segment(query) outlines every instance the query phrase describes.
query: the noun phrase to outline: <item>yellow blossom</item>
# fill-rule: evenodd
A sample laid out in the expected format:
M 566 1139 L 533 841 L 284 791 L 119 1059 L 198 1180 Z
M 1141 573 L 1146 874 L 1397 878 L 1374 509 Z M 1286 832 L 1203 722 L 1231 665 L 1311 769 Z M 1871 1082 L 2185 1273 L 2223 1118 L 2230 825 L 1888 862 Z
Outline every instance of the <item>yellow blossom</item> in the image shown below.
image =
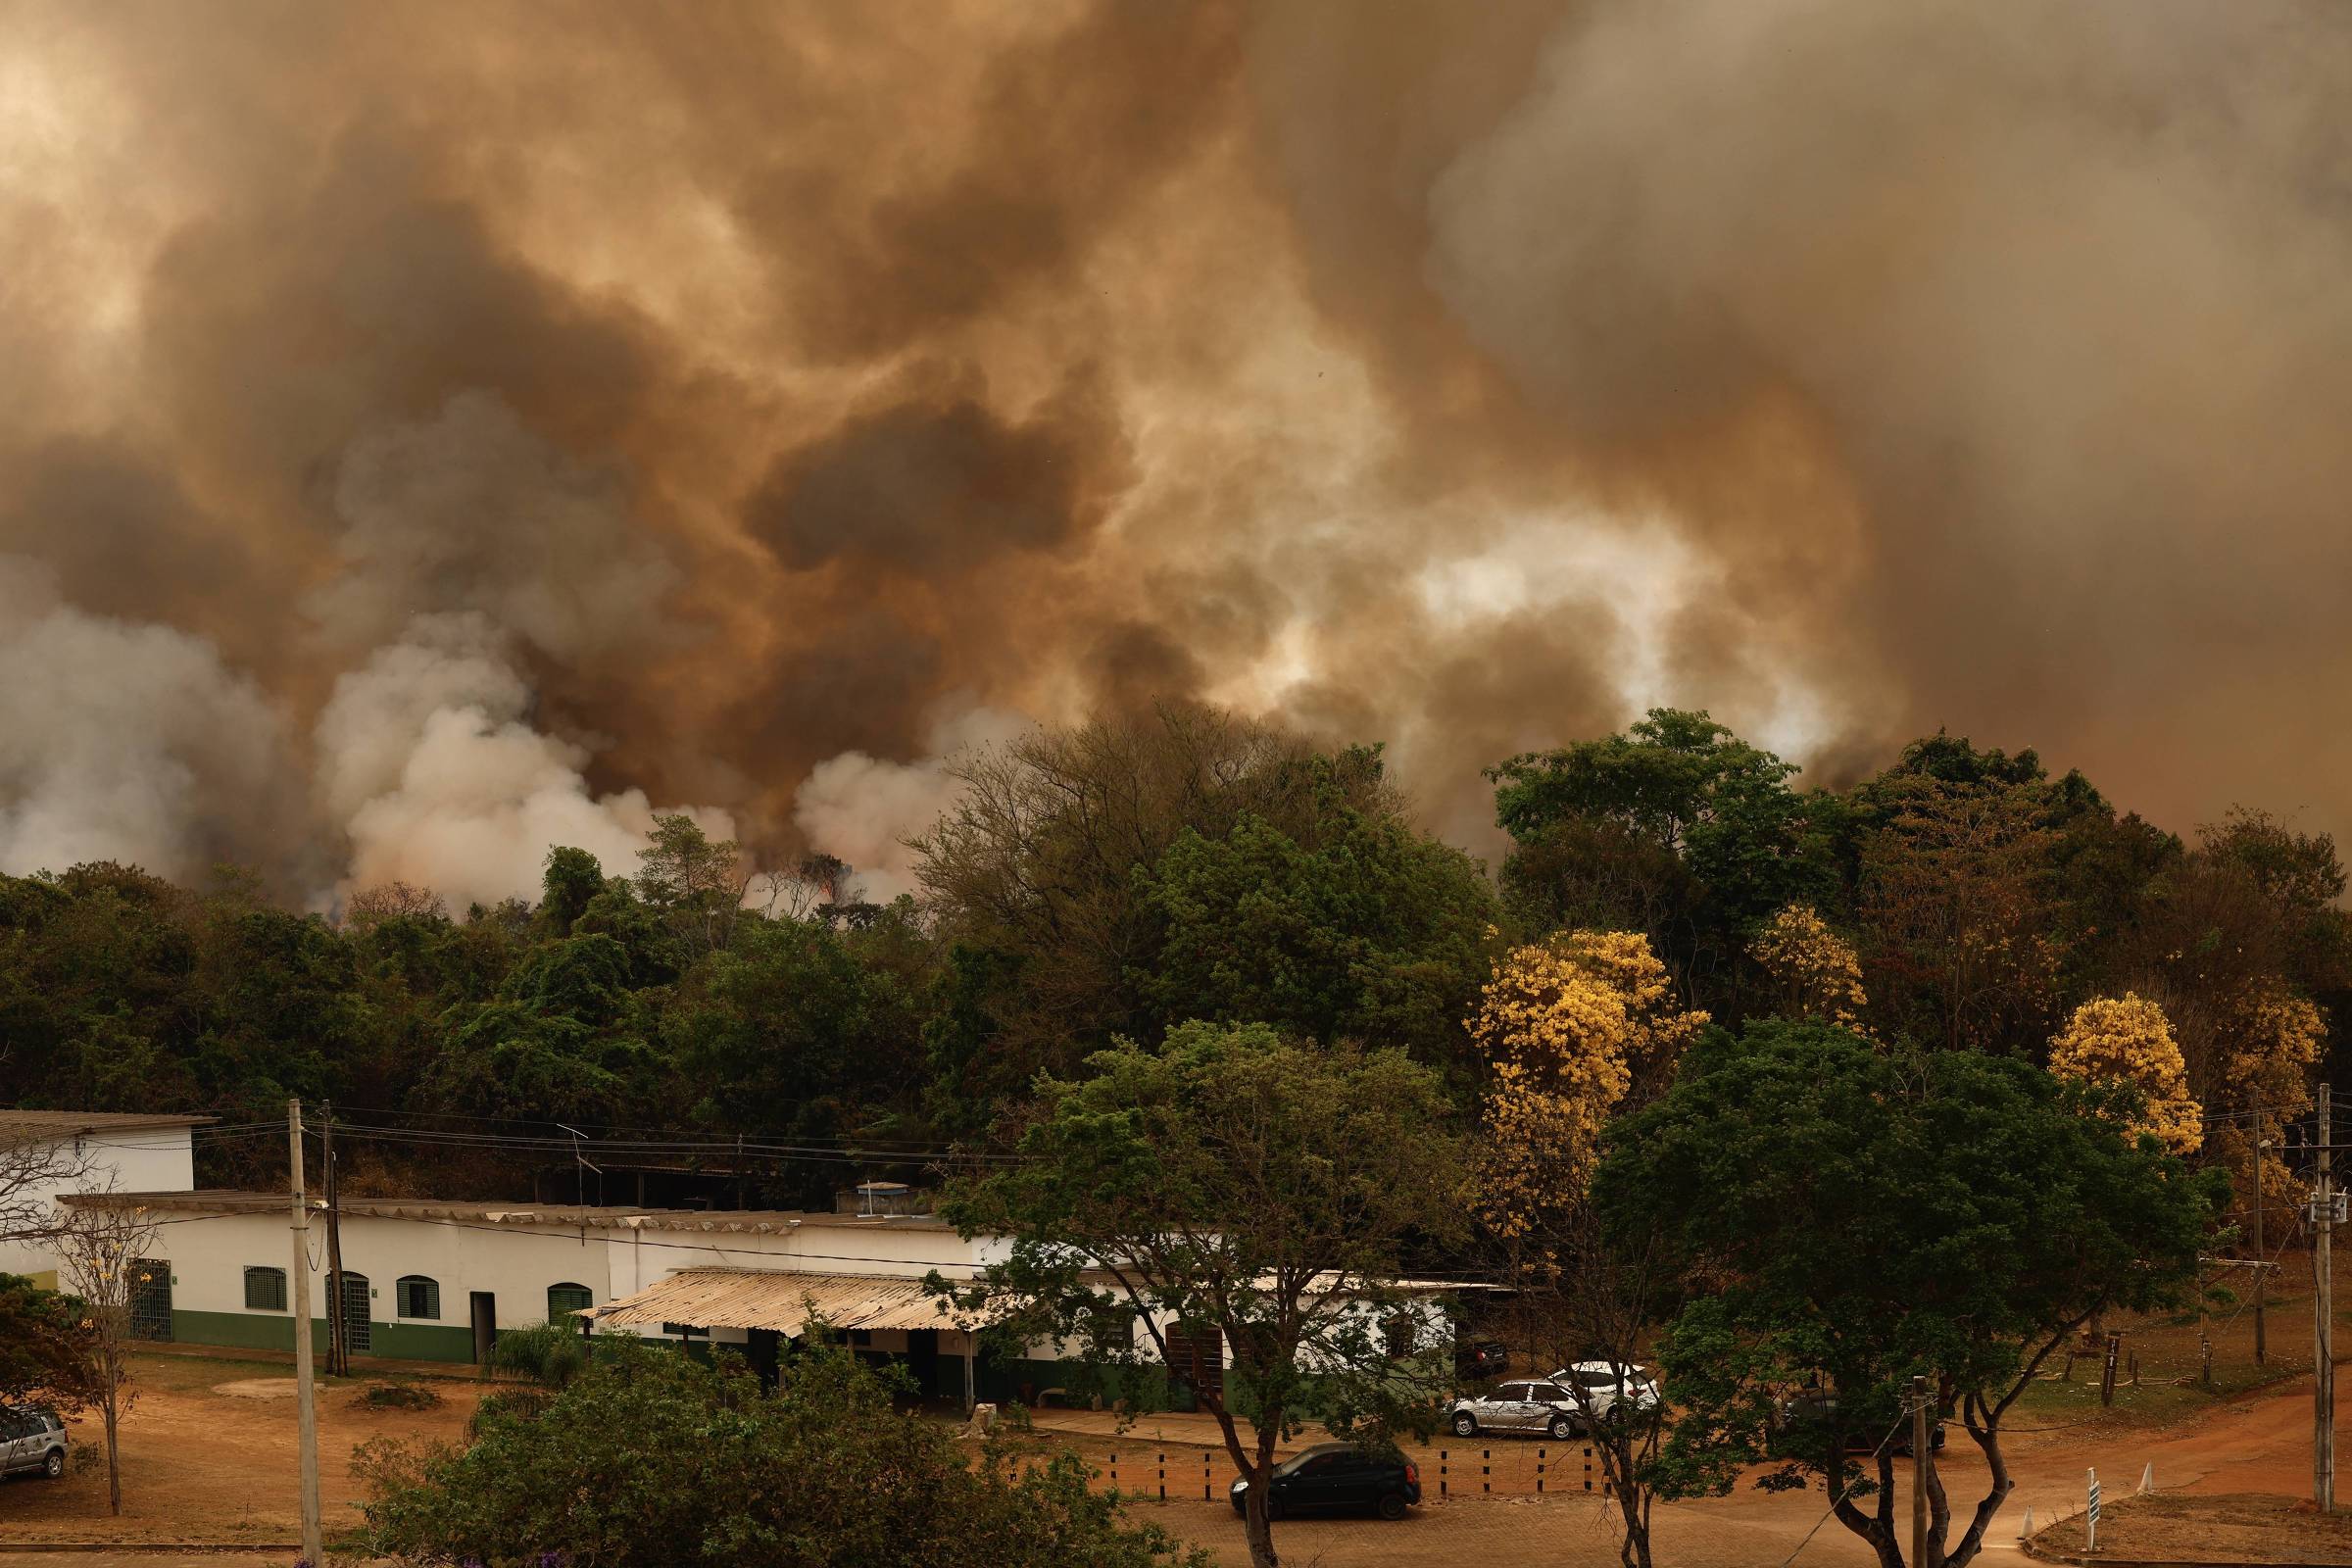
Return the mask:
M 2138 1087 L 2146 1098 L 2146 1110 L 2132 1131 L 2153 1133 L 2166 1148 L 2181 1155 L 2195 1152 L 2202 1145 L 2202 1106 L 2188 1095 L 2185 1063 L 2161 1005 L 2129 993 L 2125 997 L 2096 999 L 2078 1007 L 2063 1031 L 2052 1040 L 2048 1066 L 2055 1075 L 2095 1083 L 2128 1082 Z

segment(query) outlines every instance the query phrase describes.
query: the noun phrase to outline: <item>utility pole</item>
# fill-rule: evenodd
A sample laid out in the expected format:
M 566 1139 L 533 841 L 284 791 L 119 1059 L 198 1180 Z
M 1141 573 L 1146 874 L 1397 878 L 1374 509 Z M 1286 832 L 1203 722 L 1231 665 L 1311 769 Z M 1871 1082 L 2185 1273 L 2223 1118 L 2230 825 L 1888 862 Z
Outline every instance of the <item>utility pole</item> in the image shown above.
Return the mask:
M 309 1204 L 305 1186 L 301 1102 L 290 1098 L 289 1114 L 293 1303 L 300 1473 L 300 1505 L 304 1559 L 315 1564 L 323 1560 L 321 1531 L 310 1294 Z
M 2271 1141 L 2264 1137 L 2261 1101 L 2257 1098 L 2254 1107 L 2253 1195 L 2252 1237 L 2257 1264 L 2253 1292 L 2253 1317 L 2254 1358 L 2259 1366 L 2267 1363 L 2266 1302 L 2268 1269 L 2262 1265 L 2267 1259 L 2264 1236 L 2264 1199 L 2263 1188 L 2265 1152 Z
M 350 1376 L 347 1311 L 340 1253 L 337 1174 L 331 1104 L 322 1102 L 322 1151 L 324 1195 L 326 1213 L 327 1282 L 327 1320 L 330 1343 L 327 1363 L 330 1376 Z
M 1911 1568 L 1929 1568 L 1928 1542 L 1929 1515 L 1928 1502 L 1928 1468 L 1931 1461 L 1931 1434 L 1927 1381 L 1923 1375 L 1912 1379 L 1912 1454 L 1914 1465 L 1912 1507 L 1912 1545 Z
M 2318 1147 L 2317 1189 L 2314 1201 L 2315 1339 L 2315 1503 L 2321 1513 L 2333 1513 L 2334 1499 L 2333 1405 L 2334 1386 L 2332 1357 L 2331 1243 L 2334 1199 L 2331 1176 L 2332 1120 L 2329 1084 L 2322 1083 L 2318 1089 Z

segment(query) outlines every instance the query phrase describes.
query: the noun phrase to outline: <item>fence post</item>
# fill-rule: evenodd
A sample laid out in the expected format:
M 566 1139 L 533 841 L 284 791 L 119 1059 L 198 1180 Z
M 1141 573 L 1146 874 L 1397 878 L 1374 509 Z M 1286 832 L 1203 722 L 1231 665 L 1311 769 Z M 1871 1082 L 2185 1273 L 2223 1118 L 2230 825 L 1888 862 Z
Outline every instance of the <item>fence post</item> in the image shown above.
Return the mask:
M 1118 1490 L 1118 1469 L 1119 1455 L 1115 1450 L 1109 1454 L 1109 1477 L 1111 1488 L 1114 1493 Z
M 1589 1444 L 1583 1447 L 1583 1472 L 1584 1490 L 1590 1492 L 1593 1490 L 1592 1481 L 1592 1449 Z
M 1161 1501 L 1166 1501 L 1166 1458 L 1164 1450 L 1158 1453 L 1158 1496 Z
M 1536 1470 L 1536 1490 L 1539 1495 L 1544 1492 L 1544 1477 L 1546 1465 L 1546 1450 L 1540 1446 L 1537 1451 L 1538 1459 Z
M 1439 1454 L 1440 1462 L 1440 1492 L 1442 1500 L 1448 1495 L 1448 1455 L 1447 1450 L 1441 1449 Z
M 1491 1494 L 1491 1449 L 1481 1449 L 1482 1494 Z
M 1210 1462 L 1209 1450 L 1203 1449 L 1201 1454 L 1202 1470 L 1203 1502 L 1212 1500 Z

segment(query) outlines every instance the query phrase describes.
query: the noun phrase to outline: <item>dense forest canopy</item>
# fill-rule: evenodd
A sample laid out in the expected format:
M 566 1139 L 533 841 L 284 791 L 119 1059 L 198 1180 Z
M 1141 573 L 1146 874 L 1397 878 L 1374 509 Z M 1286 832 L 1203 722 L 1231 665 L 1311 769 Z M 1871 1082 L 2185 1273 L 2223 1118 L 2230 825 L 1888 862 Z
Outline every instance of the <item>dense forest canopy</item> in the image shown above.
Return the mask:
M 2132 997 L 2178 1054 L 2179 1094 L 2204 1108 L 2204 1158 L 2243 1162 L 2249 1112 L 2292 1120 L 2327 1054 L 2352 970 L 2344 872 L 2331 840 L 2257 808 L 2240 809 L 2184 841 L 2116 808 L 2085 778 L 1944 734 L 1922 739 L 1843 792 L 1806 789 L 1794 769 L 1699 713 L 1658 710 L 1626 731 L 1500 760 L 1488 771 L 1510 849 L 1495 871 L 1413 825 L 1374 745 L 1323 753 L 1281 731 L 1208 709 L 1175 706 L 979 749 L 957 761 L 955 804 L 913 846 L 921 895 L 864 904 L 848 867 L 822 860 L 765 875 L 685 817 L 661 818 L 632 877 L 609 877 L 579 849 L 550 850 L 541 899 L 451 912 L 431 894 L 400 885 L 363 890 L 333 916 L 274 906 L 234 867 L 188 887 L 111 862 L 0 879 L 0 1102 L 34 1106 L 216 1113 L 223 1130 L 202 1136 L 201 1181 L 255 1180 L 274 1167 L 286 1096 L 344 1106 L 357 1125 L 346 1167 L 355 1187 L 511 1197 L 565 1139 L 661 1139 L 672 1165 L 727 1171 L 742 1201 L 815 1203 L 863 1176 L 920 1178 L 951 1151 L 1000 1150 L 1037 1073 L 1067 1075 L 1118 1038 L 1152 1047 L 1188 1019 L 1268 1024 L 1297 1040 L 1400 1046 L 1443 1072 L 1468 1106 L 1481 1077 L 1469 1023 L 1494 965 L 1517 945 L 1570 929 L 1639 932 L 1663 963 L 1678 1002 L 1731 1025 L 1769 1012 L 1847 1023 L 1874 1038 L 2035 1060 L 2106 1050 L 2086 1003 Z

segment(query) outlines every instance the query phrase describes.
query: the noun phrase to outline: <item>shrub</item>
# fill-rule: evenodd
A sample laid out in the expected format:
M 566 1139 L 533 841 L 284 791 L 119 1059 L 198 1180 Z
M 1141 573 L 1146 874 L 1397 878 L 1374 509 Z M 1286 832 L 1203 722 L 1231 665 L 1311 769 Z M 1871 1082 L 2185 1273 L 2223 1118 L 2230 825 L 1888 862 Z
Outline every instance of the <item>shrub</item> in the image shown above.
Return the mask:
M 1016 1474 L 1007 1448 L 992 1441 L 967 1456 L 944 1425 L 893 1410 L 888 1383 L 841 1349 L 817 1347 L 787 1360 L 770 1395 L 730 1355 L 715 1366 L 616 1337 L 534 1415 L 486 1408 L 468 1446 L 377 1440 L 356 1455 L 373 1549 L 402 1560 L 529 1568 L 547 1554 L 603 1568 L 707 1563 L 711 1568 L 1150 1568 L 1204 1564 L 1201 1553 L 1183 1554 L 1158 1527 L 1126 1525 L 1112 1499 L 1089 1492 L 1084 1468 L 1067 1456 L 1029 1474 Z

